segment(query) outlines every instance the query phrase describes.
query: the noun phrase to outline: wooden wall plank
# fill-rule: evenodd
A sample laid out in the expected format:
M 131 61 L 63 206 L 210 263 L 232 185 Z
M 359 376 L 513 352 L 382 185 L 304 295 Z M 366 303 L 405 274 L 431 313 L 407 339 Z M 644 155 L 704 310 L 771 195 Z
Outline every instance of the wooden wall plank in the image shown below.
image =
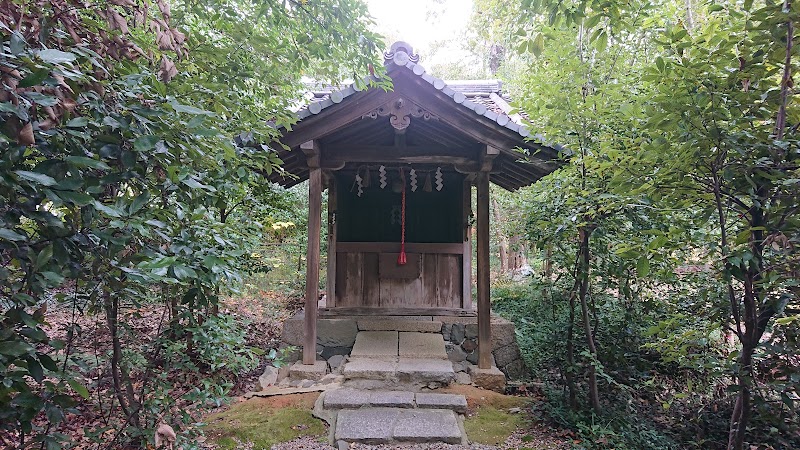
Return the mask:
M 364 253 L 362 259 L 363 266 L 362 271 L 364 277 L 363 282 L 363 287 L 360 305 L 376 307 L 380 305 L 380 286 L 378 253 Z

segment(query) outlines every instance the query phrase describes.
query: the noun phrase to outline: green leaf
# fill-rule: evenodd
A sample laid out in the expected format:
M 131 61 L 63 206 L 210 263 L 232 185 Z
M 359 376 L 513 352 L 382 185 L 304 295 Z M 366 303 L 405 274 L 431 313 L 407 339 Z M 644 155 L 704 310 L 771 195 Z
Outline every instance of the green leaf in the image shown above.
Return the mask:
M 20 177 L 26 180 L 45 186 L 52 186 L 56 184 L 56 180 L 47 175 L 35 172 L 25 171 L 18 170 L 14 172 Z
M 66 126 L 70 128 L 80 128 L 84 127 L 88 125 L 88 118 L 84 117 L 77 117 L 70 120 L 66 123 Z
M 85 206 L 92 203 L 93 199 L 90 195 L 84 193 L 72 191 L 55 191 L 56 195 L 60 198 L 66 202 L 70 202 L 78 206 Z
M 90 395 L 88 389 L 80 383 L 74 379 L 70 379 L 67 381 L 74 391 L 75 390 L 83 399 L 88 399 Z
M 102 212 L 108 216 L 117 218 L 122 217 L 123 213 L 115 207 L 111 206 L 104 205 L 98 201 L 94 201 L 93 204 L 96 209 Z
M 650 262 L 646 256 L 643 256 L 638 259 L 636 266 L 637 274 L 640 277 L 646 277 L 650 272 Z
M 65 160 L 71 164 L 77 167 L 85 167 L 98 169 L 103 170 L 109 170 L 112 168 L 105 163 L 105 162 L 87 157 L 79 156 L 68 156 Z
M 201 115 L 212 115 L 213 113 L 202 109 L 191 106 L 175 103 L 171 105 L 175 111 L 181 113 L 181 112 L 190 114 Z
M 134 150 L 139 151 L 146 151 L 150 150 L 154 148 L 156 143 L 160 140 L 160 137 L 152 135 L 146 135 L 138 138 L 134 141 Z
M 712 4 L 708 9 L 709 12 L 716 12 L 721 11 L 725 9 L 723 5 L 717 4 Z
M 602 18 L 602 14 L 598 14 L 588 19 L 584 24 L 584 25 L 586 29 L 590 29 L 597 25 L 600 21 Z
M 538 57 L 543 52 L 544 46 L 544 38 L 542 33 L 538 33 L 532 43 L 531 49 L 534 55 Z
M 38 270 L 45 266 L 45 265 L 49 263 L 52 258 L 53 254 L 53 246 L 54 245 L 50 244 L 40 251 L 38 255 L 36 260 L 35 269 Z
M 35 381 L 40 382 L 44 379 L 44 374 L 43 369 L 40 363 L 32 358 L 27 358 L 28 371 L 30 375 Z
M 20 81 L 19 86 L 23 88 L 35 86 L 41 84 L 49 75 L 50 71 L 47 69 L 41 69 L 33 72 Z
M 37 56 L 42 60 L 49 63 L 54 64 L 58 64 L 62 63 L 71 62 L 77 59 L 77 57 L 75 54 L 54 49 L 45 49 L 37 52 Z
M 14 357 L 22 355 L 29 352 L 34 348 L 26 342 L 17 340 L 12 341 L 0 341 L 0 355 L 4 355 Z
M 5 239 L 11 241 L 21 241 L 26 239 L 26 236 L 17 233 L 10 229 L 6 228 L 0 228 L 0 238 Z
M 665 64 L 664 59 L 660 56 L 658 56 L 655 61 L 657 67 L 659 71 L 663 73 L 665 68 Z
M 148 201 L 150 197 L 149 192 L 145 191 L 138 196 L 134 198 L 134 199 L 128 209 L 130 215 L 131 215 L 139 211 Z

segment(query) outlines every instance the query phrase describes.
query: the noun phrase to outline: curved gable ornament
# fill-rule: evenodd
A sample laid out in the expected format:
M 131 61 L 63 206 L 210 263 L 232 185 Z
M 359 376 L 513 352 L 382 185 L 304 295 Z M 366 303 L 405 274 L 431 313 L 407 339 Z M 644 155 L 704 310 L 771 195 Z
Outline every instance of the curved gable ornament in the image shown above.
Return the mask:
M 410 125 L 412 117 L 417 118 L 421 118 L 424 120 L 436 120 L 439 118 L 421 107 L 401 97 L 389 101 L 383 105 L 368 113 L 362 116 L 362 119 L 368 118 L 375 119 L 378 117 L 385 117 L 390 116 L 389 122 L 397 134 L 403 134 Z

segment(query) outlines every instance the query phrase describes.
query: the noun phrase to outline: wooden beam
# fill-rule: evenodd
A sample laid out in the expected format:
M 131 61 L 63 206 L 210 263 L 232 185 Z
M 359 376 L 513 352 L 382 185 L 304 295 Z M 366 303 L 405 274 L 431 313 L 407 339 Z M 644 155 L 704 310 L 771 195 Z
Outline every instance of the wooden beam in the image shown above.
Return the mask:
M 319 284 L 320 254 L 321 208 L 322 176 L 320 167 L 310 168 L 309 179 L 309 206 L 308 229 L 307 260 L 304 325 L 305 336 L 303 350 L 303 364 L 311 365 L 316 362 L 317 320 Z
M 321 158 L 322 167 L 341 168 L 342 164 L 348 162 L 373 163 L 441 164 L 470 165 L 475 165 L 479 153 L 473 148 L 454 148 L 443 146 L 379 146 L 349 145 L 326 145 Z
M 362 315 L 375 317 L 376 316 L 446 316 L 469 317 L 475 317 L 475 311 L 462 309 L 433 307 L 429 308 L 369 307 L 339 307 L 335 308 L 325 308 L 320 310 L 320 315 L 325 317 L 336 316 L 357 316 Z
M 491 319 L 490 298 L 490 279 L 489 230 L 489 172 L 481 172 L 477 178 L 477 275 L 477 303 L 479 354 L 478 366 L 482 369 L 489 369 L 491 365 L 491 334 L 490 323 Z
M 485 145 L 481 150 L 479 155 L 480 165 L 480 171 L 487 172 L 491 171 L 493 163 L 495 159 L 500 153 L 500 149 L 497 148 L 490 145 Z
M 305 154 L 307 164 L 309 168 L 320 168 L 320 149 L 318 141 L 311 140 L 303 143 L 300 146 L 301 151 Z
M 337 189 L 336 178 L 331 176 L 328 191 L 328 241 L 327 262 L 326 285 L 326 307 L 335 307 L 336 254 L 337 236 L 337 222 L 336 218 L 337 208 Z
M 399 252 L 400 243 L 394 242 L 337 242 L 336 250 L 340 253 L 376 253 Z M 438 254 L 462 254 L 463 250 L 463 246 L 459 243 L 406 243 L 406 252 L 411 253 Z

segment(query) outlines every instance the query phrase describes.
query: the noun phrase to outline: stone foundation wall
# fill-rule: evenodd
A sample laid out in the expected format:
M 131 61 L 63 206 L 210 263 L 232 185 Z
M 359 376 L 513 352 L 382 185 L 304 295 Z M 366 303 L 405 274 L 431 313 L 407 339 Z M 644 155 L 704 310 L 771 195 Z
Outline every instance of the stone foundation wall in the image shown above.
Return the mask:
M 434 332 L 442 334 L 444 339 L 448 358 L 455 364 L 477 364 L 478 358 L 477 317 L 439 316 L 349 316 L 333 318 L 319 318 L 317 325 L 317 358 L 327 360 L 336 355 L 348 355 L 352 349 L 358 332 L 374 330 L 389 329 L 400 331 L 411 331 Z M 491 321 L 492 335 L 492 354 L 495 365 L 510 379 L 518 379 L 524 376 L 526 371 L 515 336 L 514 323 L 493 314 Z M 292 361 L 300 359 L 304 336 L 304 317 L 302 311 L 284 322 L 282 340 L 284 346 L 294 346 L 300 348 L 288 357 Z M 407 321 L 431 321 L 431 326 L 403 325 Z

